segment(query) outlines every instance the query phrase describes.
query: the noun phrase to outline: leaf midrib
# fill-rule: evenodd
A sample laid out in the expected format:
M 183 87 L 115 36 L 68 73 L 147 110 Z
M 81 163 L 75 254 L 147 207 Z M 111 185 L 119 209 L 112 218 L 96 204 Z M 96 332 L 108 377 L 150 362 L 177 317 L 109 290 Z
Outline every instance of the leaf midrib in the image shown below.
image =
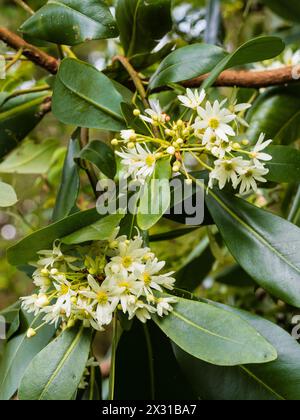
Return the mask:
M 43 98 L 45 97 L 40 97 L 33 100 L 29 101 L 24 104 L 14 107 L 11 109 L 7 111 L 0 113 L 0 122 L 12 116 L 14 115 L 12 114 L 17 114 L 21 111 L 28 109 L 43 102 Z
M 70 91 L 77 96 L 82 100 L 83 100 L 102 112 L 107 114 L 116 119 L 119 121 L 123 122 L 123 118 L 119 115 L 117 114 L 113 111 L 105 107 L 101 104 L 96 102 L 90 98 L 79 92 L 72 87 L 68 85 L 59 77 L 60 82 L 61 82 L 66 89 Z
M 0 164 L 0 172 L 5 173 L 7 170 L 16 172 L 18 169 L 19 168 L 30 163 L 38 158 L 39 158 L 40 155 L 42 155 L 50 150 L 55 146 L 54 142 L 50 143 L 49 141 L 49 145 L 43 149 L 38 151 L 32 156 L 24 160 L 20 163 L 17 166 L 16 163 L 14 167 L 13 165 L 4 166 L 4 172 L 3 171 L 3 166 L 2 168 Z
M 206 334 L 208 334 L 222 340 L 230 342 L 236 344 L 241 345 L 242 343 L 220 335 L 208 330 L 205 328 L 195 323 L 189 319 L 178 313 L 177 311 L 173 310 L 171 314 L 178 318 L 195 328 L 205 333 Z
M 81 328 L 77 334 L 71 345 L 66 352 L 53 373 L 46 384 L 41 394 L 38 399 L 39 400 L 43 400 L 44 395 L 46 394 L 48 390 L 52 383 L 59 373 L 61 369 L 67 360 L 71 355 L 81 338 L 83 333 L 84 329 L 82 326 Z
M 70 10 L 74 12 L 74 11 L 83 17 L 92 22 L 97 24 L 102 27 L 104 28 L 107 27 L 100 22 L 99 21 L 92 18 L 88 16 L 76 9 L 69 6 L 58 1 L 53 0 L 49 0 L 48 3 L 49 4 L 54 4 Z
M 263 244 L 273 252 L 283 261 L 298 273 L 300 274 L 300 269 L 298 268 L 283 255 L 266 240 L 254 229 L 246 222 L 243 220 L 222 201 L 214 192 L 210 190 L 209 193 L 221 206 L 229 215 L 236 220 L 250 232 Z

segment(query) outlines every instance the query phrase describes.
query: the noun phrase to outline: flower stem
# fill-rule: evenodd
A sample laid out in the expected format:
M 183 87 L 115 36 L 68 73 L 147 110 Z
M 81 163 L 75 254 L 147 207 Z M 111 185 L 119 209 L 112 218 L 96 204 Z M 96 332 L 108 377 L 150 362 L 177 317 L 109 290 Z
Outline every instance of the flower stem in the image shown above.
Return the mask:
M 31 9 L 31 7 L 26 3 L 22 0 L 13 0 L 16 4 L 23 8 L 23 10 L 24 10 L 28 13 L 32 15 L 36 14 L 35 13 L 33 9 Z
M 109 400 L 112 401 L 114 400 L 115 388 L 115 381 L 116 361 L 116 355 L 118 339 L 118 330 L 117 328 L 118 326 L 117 311 L 115 311 L 113 321 L 113 330 L 112 347 L 111 362 L 111 366 L 109 382 Z

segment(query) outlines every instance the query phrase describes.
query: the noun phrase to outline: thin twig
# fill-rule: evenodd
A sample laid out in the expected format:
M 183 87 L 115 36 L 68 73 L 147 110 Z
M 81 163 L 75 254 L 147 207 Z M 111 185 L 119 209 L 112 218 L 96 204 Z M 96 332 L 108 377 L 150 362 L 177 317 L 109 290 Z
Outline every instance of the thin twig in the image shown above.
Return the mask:
M 97 186 L 98 182 L 98 178 L 93 167 L 90 163 L 86 162 L 82 162 L 82 166 L 86 172 L 93 190 L 95 197 L 98 198 Z M 82 150 L 85 146 L 87 146 L 90 140 L 89 135 L 89 129 L 87 128 L 81 128 L 81 136 L 80 141 Z
M 32 15 L 36 14 L 35 13 L 33 9 L 31 9 L 31 7 L 26 3 L 22 0 L 13 0 L 16 4 L 23 8 L 26 12 Z

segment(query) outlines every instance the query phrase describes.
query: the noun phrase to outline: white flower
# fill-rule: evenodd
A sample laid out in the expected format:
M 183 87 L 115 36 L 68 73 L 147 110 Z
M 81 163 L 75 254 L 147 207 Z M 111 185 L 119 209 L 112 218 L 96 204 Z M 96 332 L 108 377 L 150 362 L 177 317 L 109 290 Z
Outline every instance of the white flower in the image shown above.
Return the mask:
M 272 160 L 272 156 L 266 153 L 262 153 L 262 151 L 268 147 L 272 142 L 272 140 L 263 141 L 265 140 L 265 135 L 261 134 L 258 141 L 253 150 L 251 153 L 251 156 L 254 161 L 254 165 L 256 166 L 260 166 L 262 164 L 258 161 L 262 161 L 261 160 L 266 162 Z
M 241 117 L 242 116 L 238 114 L 244 113 L 244 112 L 252 107 L 252 105 L 248 103 L 242 103 L 238 104 L 236 100 L 229 108 L 231 112 L 237 114 L 236 117 L 237 122 L 243 126 L 245 127 L 249 127 L 249 125 L 245 120 L 245 119 Z
M 156 163 L 156 158 L 155 154 L 150 151 L 145 145 L 136 144 L 135 148 L 131 149 L 124 149 L 120 152 L 116 152 L 117 155 L 122 158 L 121 163 L 124 167 L 125 171 L 125 177 L 127 178 L 132 176 L 135 179 L 139 180 L 143 182 L 146 178 L 151 176 L 154 171 Z
M 21 297 L 22 304 L 22 308 L 29 313 L 34 313 L 34 317 L 35 316 L 40 312 L 40 308 L 41 307 L 37 306 L 38 295 L 36 294 L 33 295 L 25 297 Z
M 300 50 L 298 50 L 294 53 L 292 49 L 288 48 L 284 53 L 283 58 L 283 63 L 287 66 L 295 66 L 300 64 Z
M 59 309 L 60 313 L 64 314 L 68 317 L 70 317 L 72 308 L 72 298 L 76 296 L 78 294 L 72 290 L 72 288 L 71 284 L 67 281 L 63 284 L 54 284 L 55 287 L 58 292 L 58 298 L 54 306 L 55 310 L 55 311 Z
M 120 134 L 122 139 L 127 143 L 136 139 L 136 134 L 134 130 L 130 129 L 128 130 L 122 130 Z
M 92 306 L 96 306 L 95 313 L 96 311 L 96 319 L 100 325 L 108 325 L 112 322 L 113 313 L 117 306 L 119 302 L 117 297 L 111 295 L 111 292 L 109 288 L 104 286 L 100 286 L 90 274 L 88 277 L 88 283 L 92 291 L 84 291 L 80 292 L 80 294 L 92 300 Z
M 213 135 L 214 135 L 220 138 L 225 141 L 229 141 L 228 136 L 235 136 L 235 133 L 233 129 L 229 124 L 236 119 L 236 115 L 231 113 L 227 108 L 223 108 L 224 102 L 220 103 L 216 100 L 212 106 L 209 101 L 206 104 L 206 108 L 198 107 L 198 111 L 199 117 L 197 117 L 195 123 L 193 127 L 195 131 L 195 135 L 201 137 L 203 131 L 203 140 L 206 144 Z
M 153 290 L 162 291 L 162 287 L 172 290 L 174 286 L 175 280 L 174 278 L 170 277 L 174 272 L 158 275 L 159 273 L 165 265 L 164 261 L 159 262 L 157 258 L 155 258 L 146 262 L 146 264 L 142 266 L 138 269 L 134 271 L 134 275 L 136 275 L 137 279 L 142 282 L 142 286 L 146 295 L 153 293 Z
M 217 180 L 219 184 L 219 188 L 222 189 L 224 188 L 227 182 L 231 181 L 235 189 L 238 182 L 238 175 L 242 174 L 246 164 L 248 163 L 240 157 L 235 158 L 220 160 L 215 161 L 215 166 L 214 170 L 210 174 L 209 187 L 212 188 L 215 180 Z
M 249 166 L 249 167 L 244 169 L 244 170 L 240 176 L 236 185 L 235 184 L 235 189 L 240 183 L 240 189 L 239 194 L 249 193 L 252 189 L 255 193 L 258 189 L 257 184 L 257 181 L 264 183 L 268 181 L 262 177 L 267 174 L 270 171 L 262 166 L 256 167 L 258 166 Z
M 51 281 L 49 277 L 49 274 L 46 274 L 47 270 L 46 271 L 42 271 L 44 270 L 39 268 L 33 273 L 33 281 L 35 285 L 39 288 L 42 293 L 46 293 L 51 285 Z
M 159 102 L 158 100 L 149 100 L 151 108 L 150 109 L 146 109 L 145 112 L 150 117 L 141 115 L 140 118 L 146 122 L 150 123 L 151 124 L 161 123 L 165 123 L 167 117 L 166 113 L 163 112 Z
M 115 276 L 117 274 L 122 274 L 126 277 L 127 272 L 132 272 L 140 269 L 142 264 L 141 259 L 150 251 L 149 248 L 143 247 L 143 239 L 138 235 L 134 240 L 128 241 L 120 242 L 118 246 L 119 250 L 118 255 L 112 258 L 110 263 L 106 265 L 105 272 L 107 277 Z
M 151 314 L 154 314 L 157 310 L 152 306 L 142 301 L 143 300 L 136 299 L 132 305 L 128 309 L 129 315 L 129 319 L 133 319 L 136 316 L 142 323 L 146 323 L 147 321 L 151 319 Z
M 178 98 L 181 103 L 186 107 L 195 110 L 201 105 L 204 100 L 206 96 L 205 90 L 199 91 L 198 90 L 192 91 L 191 89 L 187 89 L 186 91 L 186 95 L 185 96 L 179 95 Z
M 161 317 L 162 317 L 169 314 L 169 313 L 173 311 L 173 307 L 170 305 L 176 303 L 179 301 L 175 298 L 160 298 L 158 299 L 157 300 L 157 314 Z

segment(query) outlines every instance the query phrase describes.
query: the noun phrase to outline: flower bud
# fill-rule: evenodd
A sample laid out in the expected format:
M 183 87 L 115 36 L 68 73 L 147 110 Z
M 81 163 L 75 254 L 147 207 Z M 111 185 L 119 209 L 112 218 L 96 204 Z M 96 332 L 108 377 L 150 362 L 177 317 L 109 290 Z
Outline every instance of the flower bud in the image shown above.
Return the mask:
M 41 274 L 45 276 L 47 276 L 49 273 L 48 269 L 44 268 L 41 270 Z
M 52 275 L 56 275 L 60 272 L 58 270 L 54 268 L 55 269 L 51 269 L 50 274 Z
M 184 143 L 184 140 L 182 138 L 178 138 L 176 141 L 176 143 L 180 145 Z
M 248 141 L 250 140 L 245 139 L 243 140 L 242 141 L 242 145 L 244 146 L 248 146 L 250 142 Z
M 166 151 L 168 154 L 173 155 L 176 153 L 176 150 L 174 146 L 169 146 Z
M 49 304 L 50 303 L 48 298 L 46 294 L 40 294 L 37 299 L 36 301 L 36 305 L 41 308 L 48 306 Z
M 139 109 L 135 109 L 133 112 L 133 115 L 137 117 L 141 115 L 141 113 Z
M 128 148 L 131 149 L 132 149 L 136 146 L 135 145 L 133 142 L 129 142 L 128 144 Z
M 117 139 L 115 138 L 111 141 L 111 145 L 114 146 L 118 146 L 119 143 Z
M 31 328 L 30 327 L 27 331 L 27 335 L 26 333 L 27 338 L 33 338 L 37 334 L 35 330 Z
M 75 320 L 71 319 L 73 320 L 69 320 L 67 324 L 67 327 L 68 329 L 74 327 L 75 323 Z

